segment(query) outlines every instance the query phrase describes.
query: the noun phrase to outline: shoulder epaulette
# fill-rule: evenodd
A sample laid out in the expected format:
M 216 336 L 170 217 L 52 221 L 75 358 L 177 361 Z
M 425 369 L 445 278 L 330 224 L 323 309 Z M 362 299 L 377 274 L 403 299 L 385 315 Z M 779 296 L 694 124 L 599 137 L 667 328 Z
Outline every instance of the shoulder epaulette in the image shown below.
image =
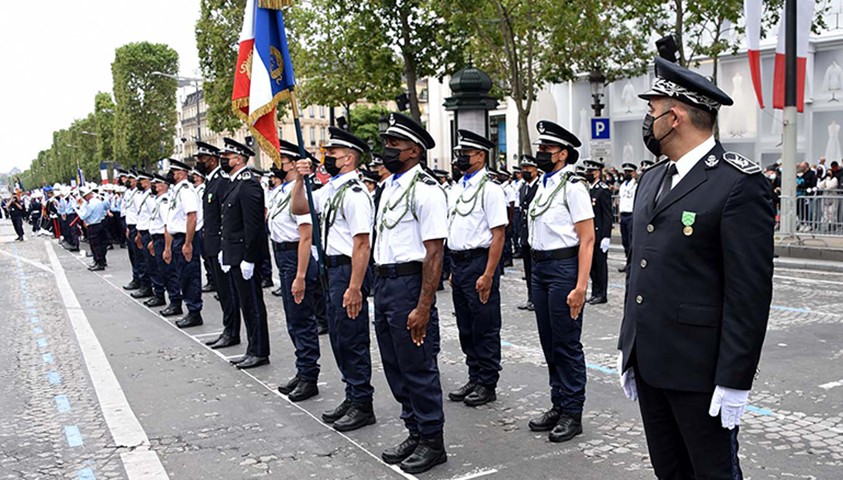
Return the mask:
M 431 175 L 424 171 L 423 170 L 419 176 L 419 180 L 423 182 L 428 185 L 439 185 L 439 184 Z
M 760 173 L 762 172 L 760 165 L 752 161 L 740 154 L 735 152 L 725 152 L 723 155 L 723 159 L 728 163 L 743 173 L 749 175 Z
M 579 182 L 585 181 L 585 178 L 573 172 L 567 172 L 568 182 L 575 184 Z
M 250 171 L 246 169 L 243 170 L 245 171 L 243 171 L 237 175 L 235 179 L 238 180 L 248 180 L 252 178 L 252 175 Z

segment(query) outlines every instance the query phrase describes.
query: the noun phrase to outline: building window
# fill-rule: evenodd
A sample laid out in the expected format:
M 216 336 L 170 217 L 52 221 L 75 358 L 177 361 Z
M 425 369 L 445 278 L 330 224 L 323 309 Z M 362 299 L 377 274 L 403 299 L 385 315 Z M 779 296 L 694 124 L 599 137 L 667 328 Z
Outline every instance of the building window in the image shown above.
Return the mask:
M 324 144 L 325 144 L 327 138 L 326 135 L 326 128 L 322 126 L 320 134 L 320 139 L 323 145 Z
M 310 146 L 316 146 L 316 131 L 315 127 L 310 127 L 309 130 Z
M 312 104 L 310 107 L 309 105 L 309 117 L 311 118 L 315 118 L 315 108 Z
M 323 106 L 319 106 L 319 115 L 321 119 L 324 119 L 325 117 L 325 107 Z

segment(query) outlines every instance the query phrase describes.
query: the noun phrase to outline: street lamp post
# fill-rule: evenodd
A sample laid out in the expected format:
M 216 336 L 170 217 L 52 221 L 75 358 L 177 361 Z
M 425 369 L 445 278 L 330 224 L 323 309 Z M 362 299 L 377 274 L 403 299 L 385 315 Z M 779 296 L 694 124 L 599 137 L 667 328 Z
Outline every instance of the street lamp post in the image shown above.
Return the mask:
M 187 77 L 155 71 L 151 75 L 161 76 L 177 80 L 179 88 L 180 87 L 191 85 L 195 86 L 195 95 L 196 117 L 197 128 L 196 139 L 201 141 L 202 138 L 201 133 L 200 99 L 199 93 L 202 80 L 199 78 Z M 184 130 L 183 124 L 184 122 L 182 118 L 182 129 Z
M 604 95 L 604 91 L 606 79 L 600 70 L 595 69 L 590 72 L 588 77 L 591 88 L 593 101 L 592 106 L 595 118 L 599 118 L 602 116 L 602 112 L 605 105 L 601 101 Z

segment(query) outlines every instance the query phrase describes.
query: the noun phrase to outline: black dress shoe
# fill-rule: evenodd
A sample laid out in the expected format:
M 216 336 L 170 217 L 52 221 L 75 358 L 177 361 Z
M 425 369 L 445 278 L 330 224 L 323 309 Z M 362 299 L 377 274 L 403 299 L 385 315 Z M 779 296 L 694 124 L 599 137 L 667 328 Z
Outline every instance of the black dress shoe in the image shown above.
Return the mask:
M 399 464 L 400 468 L 405 472 L 412 474 L 416 474 L 428 471 L 432 468 L 447 461 L 447 454 L 444 447 L 444 442 L 441 434 L 435 437 L 420 439 L 419 444 L 411 455 Z
M 236 357 L 228 361 L 232 364 L 237 365 L 245 361 L 251 357 L 251 356 L 247 354 L 239 357 Z
M 159 297 L 155 296 L 143 303 L 148 307 L 157 307 L 162 306 L 166 304 L 166 302 L 163 296 Z
M 477 385 L 471 393 L 465 397 L 464 401 L 465 405 L 474 407 L 486 404 L 496 400 L 496 391 L 494 387 L 490 387 L 483 385 Z
M 170 316 L 181 315 L 183 312 L 181 305 L 177 305 L 171 303 L 164 309 L 159 312 L 160 315 L 166 317 Z
M 252 356 L 235 365 L 239 369 L 249 369 L 258 367 L 264 365 L 269 364 L 270 362 L 268 357 L 261 357 Z
M 319 335 L 323 335 L 328 334 L 328 327 L 325 325 L 318 325 L 317 330 L 317 334 Z
M 621 273 L 624 273 L 628 271 L 628 266 L 624 266 L 624 267 L 616 269 Z
M 188 314 L 183 317 L 175 322 L 175 325 L 180 328 L 187 328 L 201 325 L 203 324 L 203 320 L 199 312 L 188 312 Z
M 284 395 L 289 395 L 293 391 L 300 382 L 300 377 L 296 376 L 292 378 L 284 385 L 279 385 L 277 388 L 278 392 Z
M 141 287 L 140 283 L 139 283 L 134 280 L 133 280 L 128 284 L 121 287 L 125 290 L 130 291 L 140 289 Z
M 279 287 L 279 288 L 272 291 L 271 292 L 272 295 L 278 297 L 283 297 L 283 292 L 282 288 L 284 287 Z
M 608 299 L 604 296 L 600 296 L 602 297 L 593 297 L 588 303 L 592 305 L 603 304 L 608 303 Z
M 319 391 L 316 382 L 301 380 L 294 390 L 288 395 L 288 399 L 293 402 L 298 402 L 303 401 L 318 395 Z
M 223 336 L 223 334 L 221 334 L 221 335 L 213 339 L 202 342 L 207 346 L 209 346 L 213 345 L 219 341 Z
M 530 420 L 529 425 L 530 430 L 538 432 L 543 431 L 550 431 L 556 426 L 559 421 L 561 415 L 561 411 L 555 407 L 550 410 L 543 413 L 540 417 Z
M 143 287 L 138 290 L 134 291 L 131 295 L 132 298 L 138 299 L 151 297 L 153 296 L 153 292 L 151 288 L 147 287 Z
M 333 410 L 323 412 L 322 416 L 322 420 L 326 423 L 333 423 L 344 416 L 351 407 L 351 400 L 345 399 L 342 403 Z
M 222 336 L 214 343 L 210 345 L 210 349 L 218 349 L 225 348 L 238 345 L 240 344 L 240 338 L 233 338 L 229 336 Z
M 74 246 L 72 246 L 68 248 L 68 251 L 73 252 L 79 252 L 79 250 L 80 250 L 78 246 L 72 247 Z
M 271 278 L 266 277 L 262 279 L 261 286 L 263 288 L 267 288 L 275 286 Z
M 219 301 L 220 299 L 218 295 L 219 294 L 214 294 L 213 297 L 215 300 Z
M 215 291 L 215 290 L 214 286 L 209 283 L 205 283 L 201 288 L 201 291 L 205 293 L 211 292 Z
M 581 420 L 581 414 L 562 414 L 557 424 L 548 435 L 549 441 L 556 443 L 564 442 L 570 440 L 577 435 L 582 434 L 583 430 Z
M 88 268 L 88 270 L 93 272 L 100 271 L 104 271 L 106 268 L 106 266 L 100 263 L 101 264 L 96 264 Z
M 336 431 L 341 432 L 346 432 L 355 430 L 376 423 L 376 419 L 373 410 L 372 403 L 352 403 L 350 407 L 344 416 L 334 422 L 333 426 Z
M 420 436 L 417 434 L 410 433 L 408 437 L 399 444 L 383 451 L 382 458 L 384 462 L 390 465 L 399 464 L 410 456 L 416 449 L 420 441 Z
M 448 393 L 449 400 L 456 402 L 460 402 L 464 401 L 467 396 L 474 391 L 477 385 L 476 383 L 470 381 L 458 389 L 454 391 Z
M 535 307 L 533 303 L 529 301 L 526 302 L 516 307 L 520 310 L 533 311 L 534 311 Z

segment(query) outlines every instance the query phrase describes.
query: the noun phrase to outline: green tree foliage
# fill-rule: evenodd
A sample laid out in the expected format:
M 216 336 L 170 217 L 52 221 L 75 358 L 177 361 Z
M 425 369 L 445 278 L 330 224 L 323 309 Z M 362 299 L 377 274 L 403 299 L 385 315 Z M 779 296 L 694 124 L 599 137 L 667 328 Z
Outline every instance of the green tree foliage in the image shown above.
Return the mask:
M 245 0 L 200 0 L 200 16 L 195 27 L 195 32 L 203 80 L 203 86 L 207 110 L 208 125 L 211 130 L 219 132 L 236 130 L 240 125 L 240 120 L 232 114 L 231 97 L 233 88 L 234 70 L 237 58 L 240 31 L 242 26 L 245 4 Z
M 599 69 L 610 79 L 643 72 L 647 38 L 629 22 L 617 21 L 633 13 L 626 4 L 610 0 L 583 0 L 577 3 L 575 8 L 563 8 L 554 0 L 492 0 L 481 2 L 470 0 L 442 0 L 436 5 L 453 29 L 462 29 L 469 32 L 469 49 L 476 63 L 498 81 L 497 86 L 501 93 L 514 99 L 518 114 L 519 154 L 531 153 L 528 119 L 539 90 L 548 83 L 571 80 L 594 69 Z
M 358 105 L 352 108 L 350 113 L 351 123 L 354 127 L 354 131 L 355 135 L 364 140 L 370 145 L 372 145 L 374 151 L 378 153 L 382 153 L 383 149 L 379 128 L 379 121 L 381 117 L 388 115 L 388 111 L 385 107 L 379 106 Z
M 126 45 L 117 49 L 112 67 L 114 96 L 116 105 L 114 117 L 114 159 L 122 165 L 141 165 L 148 170 L 155 161 L 172 153 L 177 116 L 176 109 L 176 96 L 177 83 L 175 79 L 152 74 L 158 72 L 176 76 L 178 70 L 178 53 L 167 45 L 141 42 Z
M 393 50 L 389 46 L 389 41 L 374 11 L 363 3 L 339 2 L 332 0 L 314 0 L 308 4 L 302 3 L 288 10 L 288 32 L 301 99 L 303 105 L 343 106 L 347 109 L 358 100 L 364 99 L 370 102 L 378 102 L 394 98 L 401 90 L 401 68 Z M 357 130 L 352 117 L 351 128 Z
M 92 132 L 96 134 L 96 162 L 113 161 L 113 138 L 115 105 L 109 93 L 99 92 L 95 98 L 94 118 L 96 127 Z

